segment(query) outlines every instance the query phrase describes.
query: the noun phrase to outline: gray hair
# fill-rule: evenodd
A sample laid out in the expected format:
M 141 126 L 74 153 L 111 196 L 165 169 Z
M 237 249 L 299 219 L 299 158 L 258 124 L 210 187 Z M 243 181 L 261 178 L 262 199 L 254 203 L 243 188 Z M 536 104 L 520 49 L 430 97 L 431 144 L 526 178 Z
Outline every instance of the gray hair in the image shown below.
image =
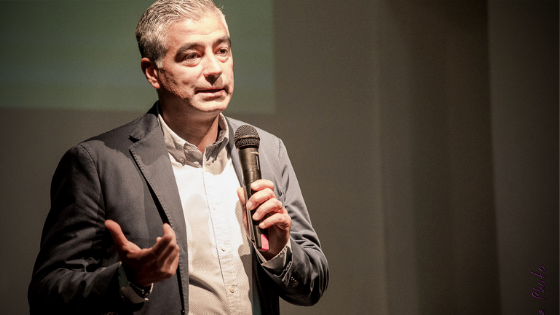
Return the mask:
M 145 11 L 140 19 L 136 28 L 136 37 L 142 58 L 145 57 L 156 63 L 160 68 L 162 60 L 167 52 L 166 33 L 173 24 L 186 20 L 192 20 L 196 21 L 212 13 L 218 15 L 223 21 L 227 28 L 225 18 L 220 8 L 217 7 L 212 0 L 159 0 L 154 3 Z

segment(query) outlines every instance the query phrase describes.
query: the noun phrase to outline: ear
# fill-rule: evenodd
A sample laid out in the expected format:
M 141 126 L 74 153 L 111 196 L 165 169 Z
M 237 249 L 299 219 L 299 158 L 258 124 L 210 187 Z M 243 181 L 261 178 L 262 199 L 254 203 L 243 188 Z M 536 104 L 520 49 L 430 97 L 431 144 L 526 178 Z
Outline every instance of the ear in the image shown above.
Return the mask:
M 161 85 L 160 85 L 158 68 L 154 62 L 147 58 L 142 58 L 141 61 L 141 66 L 142 70 L 146 77 L 149 83 L 156 89 L 160 89 Z

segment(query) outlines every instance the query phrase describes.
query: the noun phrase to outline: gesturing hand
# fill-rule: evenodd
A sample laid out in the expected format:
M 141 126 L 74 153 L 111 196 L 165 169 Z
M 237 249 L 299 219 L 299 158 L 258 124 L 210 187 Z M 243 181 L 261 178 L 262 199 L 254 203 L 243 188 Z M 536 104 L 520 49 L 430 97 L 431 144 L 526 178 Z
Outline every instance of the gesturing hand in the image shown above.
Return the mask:
M 291 219 L 287 211 L 276 197 L 274 193 L 274 184 L 268 180 L 261 179 L 252 183 L 251 187 L 254 193 L 246 203 L 244 187 L 238 188 L 237 193 L 242 206 L 250 210 L 257 209 L 253 215 L 253 220 L 264 220 L 260 223 L 259 227 L 263 229 L 268 229 L 269 250 L 261 252 L 266 259 L 270 259 L 277 255 L 286 245 L 289 241 L 291 224 Z M 243 216 L 246 230 L 247 228 L 247 222 L 246 211 L 243 211 Z
M 127 240 L 119 224 L 111 220 L 106 220 L 105 225 L 110 232 L 118 254 L 120 258 L 128 278 L 132 282 L 142 286 L 148 286 L 153 283 L 167 279 L 174 275 L 177 269 L 179 260 L 179 247 L 176 241 L 176 234 L 168 223 L 163 224 L 163 236 L 157 238 L 156 243 L 150 248 L 142 249 L 135 244 Z

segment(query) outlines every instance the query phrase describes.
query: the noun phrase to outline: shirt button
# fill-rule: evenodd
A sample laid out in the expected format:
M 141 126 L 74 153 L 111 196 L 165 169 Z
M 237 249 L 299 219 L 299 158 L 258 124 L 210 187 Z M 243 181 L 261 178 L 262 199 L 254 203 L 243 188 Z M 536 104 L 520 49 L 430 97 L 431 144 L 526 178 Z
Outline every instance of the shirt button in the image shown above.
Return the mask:
M 226 250 L 225 246 L 221 246 L 220 248 L 222 251 L 223 252 L 227 251 Z
M 234 286 L 230 286 L 229 291 L 232 293 L 236 292 L 235 291 L 235 287 Z

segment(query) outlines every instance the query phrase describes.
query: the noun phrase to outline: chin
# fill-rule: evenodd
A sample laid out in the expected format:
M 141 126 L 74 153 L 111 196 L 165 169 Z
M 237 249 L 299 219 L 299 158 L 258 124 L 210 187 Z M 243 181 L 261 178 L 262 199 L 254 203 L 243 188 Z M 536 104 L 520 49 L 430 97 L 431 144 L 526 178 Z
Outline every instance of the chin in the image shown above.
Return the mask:
M 200 111 L 210 113 L 220 113 L 227 109 L 229 102 L 229 98 L 226 100 L 204 102 L 194 107 L 196 108 Z

